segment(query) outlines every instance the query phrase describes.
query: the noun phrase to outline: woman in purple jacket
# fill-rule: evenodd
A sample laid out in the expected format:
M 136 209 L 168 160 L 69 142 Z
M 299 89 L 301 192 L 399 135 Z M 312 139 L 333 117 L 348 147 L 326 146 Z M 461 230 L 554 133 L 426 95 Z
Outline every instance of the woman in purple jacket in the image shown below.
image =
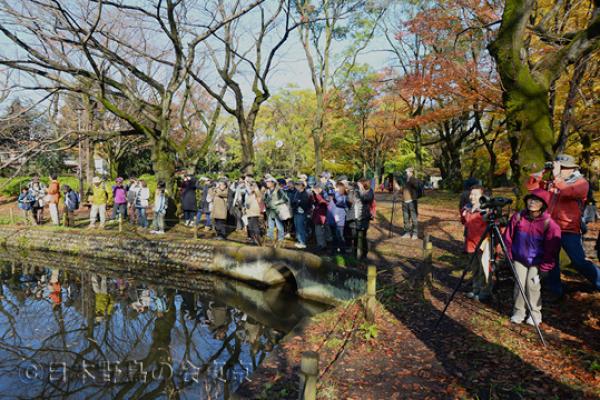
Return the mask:
M 528 316 L 526 323 L 532 325 L 542 323 L 541 306 L 541 277 L 547 276 L 548 272 L 554 268 L 560 248 L 561 231 L 559 227 L 546 210 L 550 199 L 550 193 L 541 189 L 536 189 L 525 197 L 526 209 L 513 215 L 505 232 L 504 237 L 509 254 L 514 263 L 518 278 L 532 307 L 532 315 Z M 511 321 L 517 324 L 522 323 L 526 317 L 525 301 L 519 290 L 517 283 L 515 281 L 514 298 L 514 307 Z
M 347 197 L 347 193 L 345 185 L 341 181 L 336 183 L 335 191 L 329 199 L 327 218 L 328 225 L 329 225 L 334 237 L 334 252 L 341 253 L 345 253 L 346 249 L 344 234 L 344 229 L 346 217 L 346 213 L 348 208 Z

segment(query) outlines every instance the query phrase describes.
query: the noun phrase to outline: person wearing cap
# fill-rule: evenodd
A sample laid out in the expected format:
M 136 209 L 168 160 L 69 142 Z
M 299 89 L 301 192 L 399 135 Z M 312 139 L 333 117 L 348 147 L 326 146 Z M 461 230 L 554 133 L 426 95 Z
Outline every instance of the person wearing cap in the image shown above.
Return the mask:
M 106 208 L 108 200 L 108 194 L 104 183 L 100 177 L 93 177 L 93 183 L 91 201 L 90 221 L 89 228 L 91 229 L 95 227 L 95 223 L 99 215 L 100 221 L 100 227 L 102 230 L 105 226 L 106 218 Z
M 532 315 L 526 316 L 525 300 L 521 294 L 517 283 L 515 281 L 513 314 L 511 318 L 511 322 L 518 324 L 523 322 L 527 316 L 526 324 L 535 325 L 542 322 L 541 306 L 541 277 L 546 275 L 555 268 L 561 241 L 561 231 L 559 225 L 551 218 L 548 208 L 552 195 L 544 189 L 537 188 L 525 197 L 526 209 L 513 215 L 504 234 L 505 245 L 508 251 L 508 257 L 513 261 L 518 279 L 532 308 Z
M 418 240 L 418 202 L 417 204 L 419 182 L 414 173 L 414 168 L 410 167 L 405 170 L 406 178 L 402 187 L 402 205 L 404 228 L 404 233 L 402 238 L 406 239 L 410 238 L 414 240 Z
M 227 235 L 227 224 L 228 210 L 227 203 L 229 191 L 227 181 L 227 180 L 223 178 L 218 181 L 217 186 L 214 191 L 213 207 L 212 216 L 214 220 L 215 230 L 217 234 L 217 240 L 224 240 Z
M 60 225 L 60 219 L 58 207 L 61 197 L 60 184 L 55 173 L 50 176 L 50 183 L 47 190 L 49 207 L 50 214 L 53 225 L 57 226 Z
M 246 192 L 244 198 L 244 215 L 247 221 L 247 234 L 250 241 L 259 246 L 262 246 L 260 223 L 260 219 L 264 205 L 261 191 L 256 183 L 251 179 L 246 178 L 245 182 L 246 184 L 245 188 Z
M 198 207 L 197 202 L 196 193 L 198 186 L 195 177 L 188 175 L 185 176 L 180 188 L 181 204 L 184 214 L 184 224 L 187 226 L 192 226 L 194 222 L 194 218 L 197 212 Z
M 484 188 L 478 184 L 473 184 L 470 188 L 469 193 L 469 197 L 461 210 L 461 222 L 464 227 L 464 249 L 465 253 L 471 256 L 476 253 L 476 262 L 472 262 L 470 266 L 472 274 L 472 290 L 466 293 L 466 297 L 479 301 L 484 301 L 490 298 L 492 291 L 492 280 L 489 272 L 489 265 L 486 265 L 482 262 L 484 249 L 489 246 L 487 237 L 478 249 L 478 246 L 487 228 L 487 223 L 482 214 L 480 200 L 484 192 Z
M 340 181 L 336 183 L 335 190 L 329 201 L 327 218 L 333 237 L 334 247 L 334 251 L 338 253 L 344 253 L 346 250 L 346 246 L 344 234 L 344 231 L 346 219 L 346 215 L 348 207 L 346 186 Z
M 361 260 L 366 260 L 368 253 L 368 247 L 367 234 L 372 216 L 371 213 L 371 206 L 374 200 L 374 192 L 371 186 L 371 181 L 366 178 L 362 178 L 356 183 L 356 187 L 348 195 L 348 201 L 350 208 L 347 214 L 346 222 L 349 226 L 350 230 L 350 242 L 352 246 L 352 252 L 355 258 Z
M 147 210 L 149 203 L 150 195 L 150 191 L 145 180 L 139 180 L 139 186 L 137 190 L 136 189 L 135 208 L 137 213 L 138 225 L 144 228 L 148 228 Z
M 45 203 L 44 199 L 46 195 L 46 187 L 44 183 L 40 181 L 39 177 L 36 174 L 28 185 L 29 190 L 34 199 L 32 206 L 33 214 L 35 220 L 38 225 L 42 224 L 43 220 L 43 212 Z
M 561 245 L 567 254 L 576 270 L 589 280 L 596 290 L 600 290 L 600 267 L 586 259 L 582 243 L 582 229 L 581 220 L 583 209 L 590 185 L 579 171 L 579 167 L 572 156 L 560 153 L 552 164 L 551 177 L 548 169 L 530 176 L 527 187 L 530 191 L 541 188 L 548 190 L 551 194 L 548 206 L 548 211 L 561 230 Z M 558 264 L 550 273 L 547 280 L 547 287 L 557 296 L 562 296 L 563 290 L 560 274 L 560 268 Z
M 294 181 L 295 190 L 291 193 L 290 202 L 292 210 L 297 242 L 294 246 L 299 249 L 305 249 L 307 241 L 306 227 L 307 219 L 312 209 L 312 203 L 311 198 L 306 190 L 306 184 L 303 180 Z
M 288 202 L 288 199 L 285 193 L 278 185 L 278 181 L 272 177 L 265 180 L 267 187 L 267 189 L 264 194 L 265 211 L 268 225 L 267 236 L 269 240 L 274 241 L 274 229 L 277 228 L 277 242 L 273 244 L 277 246 L 283 243 L 285 236 L 285 231 L 283 221 L 289 219 L 290 213 Z
M 165 182 L 160 181 L 157 185 L 157 189 L 155 193 L 154 201 L 154 205 L 153 212 L 154 210 L 153 228 L 150 233 L 153 234 L 157 234 L 161 235 L 165 233 L 164 231 L 165 227 L 165 218 L 168 206 L 168 202 L 166 194 L 166 186 Z
M 213 206 L 214 192 L 214 188 L 209 178 L 205 177 L 201 177 L 199 181 L 202 192 L 201 199 L 200 201 L 196 218 L 196 224 L 200 226 L 202 215 L 206 216 L 205 217 L 204 228 L 205 231 L 210 231 L 212 226 L 211 221 L 211 214 Z
M 140 189 L 140 185 L 136 178 L 131 177 L 129 183 L 126 187 L 127 193 L 127 205 L 128 209 L 127 212 L 129 216 L 130 222 L 133 226 L 136 224 L 137 215 L 135 206 L 135 202 L 137 195 L 137 193 Z
M 116 220 L 118 215 L 125 220 L 127 219 L 127 190 L 123 184 L 123 178 L 118 177 L 115 182 L 116 184 L 112 187 L 113 201 L 112 219 Z
M 79 207 L 79 202 L 80 202 L 78 193 L 72 190 L 70 186 L 66 185 L 62 185 L 62 190 L 64 194 L 64 201 L 63 212 L 65 224 L 66 227 L 70 227 L 74 225 L 74 213 Z

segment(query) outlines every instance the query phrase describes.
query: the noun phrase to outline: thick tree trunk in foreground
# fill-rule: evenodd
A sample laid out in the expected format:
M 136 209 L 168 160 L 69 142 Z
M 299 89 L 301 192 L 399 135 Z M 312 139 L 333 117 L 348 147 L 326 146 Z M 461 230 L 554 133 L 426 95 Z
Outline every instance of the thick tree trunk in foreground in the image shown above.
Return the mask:
M 555 44 L 556 51 L 548 53 L 535 62 L 528 58 L 525 39 L 530 18 L 536 6 L 536 0 L 506 0 L 501 25 L 496 38 L 490 45 L 489 50 L 496 61 L 504 92 L 503 100 L 507 115 L 507 123 L 513 155 L 511 164 L 513 172 L 513 181 L 522 195 L 526 176 L 532 172 L 541 170 L 545 161 L 550 160 L 553 155 L 553 146 L 555 139 L 552 123 L 552 115 L 549 101 L 550 89 L 553 84 L 570 64 L 576 63 L 579 59 L 594 51 L 598 46 L 598 38 L 600 34 L 600 18 L 599 14 L 600 0 L 594 0 L 594 8 L 587 28 L 571 34 L 568 38 L 560 38 Z M 534 30 L 541 40 L 556 41 L 554 37 L 550 36 L 541 22 Z

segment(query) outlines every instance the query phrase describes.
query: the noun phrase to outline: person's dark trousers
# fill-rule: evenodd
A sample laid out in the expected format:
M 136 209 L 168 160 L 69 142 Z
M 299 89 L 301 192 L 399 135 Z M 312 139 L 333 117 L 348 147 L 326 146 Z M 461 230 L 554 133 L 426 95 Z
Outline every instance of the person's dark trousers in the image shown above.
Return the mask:
M 344 229 L 344 239 L 347 246 L 354 250 L 355 246 L 354 239 L 355 239 L 356 221 L 354 220 L 347 221 L 345 222 Z
M 296 237 L 297 241 L 301 244 L 306 245 L 306 218 L 305 214 L 294 214 L 294 224 L 296 233 Z
M 66 207 L 63 207 L 62 212 L 64 216 L 64 226 L 67 227 L 73 227 L 74 225 L 74 212 L 70 210 Z
M 248 225 L 247 229 L 249 238 L 251 238 L 258 246 L 262 245 L 261 234 L 261 230 L 259 217 L 248 217 Z
M 600 268 L 590 261 L 585 258 L 585 254 L 582 242 L 582 236 L 578 234 L 566 232 L 562 232 L 561 237 L 561 244 L 571 261 L 571 265 L 589 281 L 590 281 L 596 290 L 600 290 Z M 557 258 L 556 266 L 550 271 L 545 283 L 547 288 L 553 293 L 557 295 L 563 295 L 563 289 L 560 274 L 560 262 Z
M 368 251 L 367 230 L 363 229 L 361 229 L 356 231 L 357 233 L 356 234 L 355 241 L 357 244 L 357 253 L 356 258 L 363 260 L 367 258 Z
M 344 226 L 340 226 L 336 225 L 335 226 L 331 226 L 331 228 L 334 234 L 334 251 L 340 250 L 341 252 L 345 252 L 346 248 L 346 245 L 344 237 Z
M 123 219 L 123 220 L 127 220 L 127 203 L 124 203 L 120 204 L 115 204 L 112 210 L 112 218 L 113 220 L 117 218 L 117 215 L 121 215 Z
M 403 217 L 404 227 L 405 233 L 411 233 L 418 236 L 418 207 L 417 202 L 418 201 L 414 200 L 410 202 L 403 202 L 402 205 Z
M 352 251 L 352 255 L 356 258 L 357 257 L 358 243 L 357 239 L 358 237 L 358 233 L 356 221 L 346 221 L 345 228 L 345 234 L 346 244 L 350 247 Z
M 192 210 L 184 210 L 184 219 L 186 222 L 189 221 L 193 221 L 196 213 Z
M 218 237 L 225 238 L 227 235 L 227 221 L 223 219 L 216 219 L 214 220 L 215 226 L 215 230 L 217 234 Z

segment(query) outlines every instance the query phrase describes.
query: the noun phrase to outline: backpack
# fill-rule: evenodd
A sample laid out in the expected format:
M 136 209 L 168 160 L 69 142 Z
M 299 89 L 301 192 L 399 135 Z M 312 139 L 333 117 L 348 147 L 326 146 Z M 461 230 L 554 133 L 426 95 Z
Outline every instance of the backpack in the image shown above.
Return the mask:
M 66 196 L 67 207 L 73 210 L 79 209 L 80 201 L 80 197 L 78 193 L 72 190 L 72 191 L 68 192 Z M 73 206 L 70 202 L 74 202 Z
M 369 208 L 370 214 L 370 218 L 371 220 L 375 220 L 376 216 L 376 201 L 374 197 L 372 201 L 370 204 Z

